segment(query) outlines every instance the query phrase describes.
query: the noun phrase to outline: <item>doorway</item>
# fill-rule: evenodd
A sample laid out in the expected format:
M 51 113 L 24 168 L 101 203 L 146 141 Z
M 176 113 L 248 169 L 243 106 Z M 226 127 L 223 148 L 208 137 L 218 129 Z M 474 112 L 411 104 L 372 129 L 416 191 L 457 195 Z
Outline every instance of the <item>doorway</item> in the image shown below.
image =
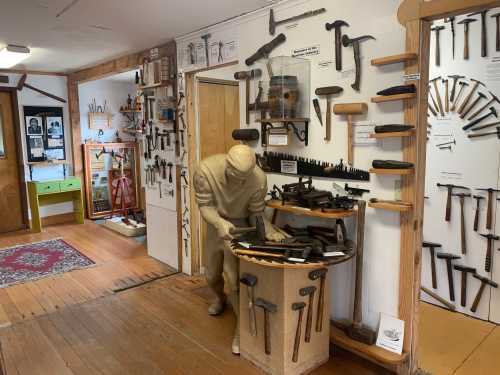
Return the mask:
M 17 114 L 15 108 L 17 108 L 15 93 L 8 91 L 0 91 L 0 176 L 2 176 L 0 180 L 0 212 L 8 213 L 8 220 L 0 220 L 0 233 L 10 232 L 27 228 L 25 197 L 23 196 L 24 186 L 22 182 L 19 166 L 19 143 Z
M 197 77 L 198 114 L 199 130 L 200 137 L 199 148 L 200 161 L 214 154 L 226 153 L 230 148 L 239 143 L 232 138 L 232 131 L 240 128 L 239 93 L 239 83 L 235 81 Z M 201 268 L 204 264 L 204 247 L 206 231 L 206 223 L 201 219 L 200 232 L 200 253 Z

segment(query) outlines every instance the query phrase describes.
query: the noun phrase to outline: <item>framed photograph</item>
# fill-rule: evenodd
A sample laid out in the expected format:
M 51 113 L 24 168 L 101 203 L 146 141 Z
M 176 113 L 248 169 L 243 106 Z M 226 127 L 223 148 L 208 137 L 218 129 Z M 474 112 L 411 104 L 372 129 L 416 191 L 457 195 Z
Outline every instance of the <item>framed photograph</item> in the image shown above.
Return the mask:
M 40 137 L 43 133 L 43 118 L 40 116 L 27 116 L 25 117 L 26 123 L 26 131 L 27 135 L 40 135 Z
M 47 117 L 46 119 L 47 135 L 53 137 L 51 138 L 56 138 L 62 136 L 63 134 L 63 126 L 62 117 Z

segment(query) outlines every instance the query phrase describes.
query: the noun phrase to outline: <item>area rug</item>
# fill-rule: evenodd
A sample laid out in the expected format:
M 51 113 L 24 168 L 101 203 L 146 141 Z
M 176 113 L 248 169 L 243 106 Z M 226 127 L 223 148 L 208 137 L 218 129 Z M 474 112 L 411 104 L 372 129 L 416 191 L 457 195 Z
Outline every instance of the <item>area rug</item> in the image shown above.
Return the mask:
M 92 260 L 87 257 L 61 239 L 54 239 L 35 243 L 21 245 L 0 250 L 0 288 L 6 287 L 15 284 L 39 279 L 45 277 L 91 266 L 95 264 Z

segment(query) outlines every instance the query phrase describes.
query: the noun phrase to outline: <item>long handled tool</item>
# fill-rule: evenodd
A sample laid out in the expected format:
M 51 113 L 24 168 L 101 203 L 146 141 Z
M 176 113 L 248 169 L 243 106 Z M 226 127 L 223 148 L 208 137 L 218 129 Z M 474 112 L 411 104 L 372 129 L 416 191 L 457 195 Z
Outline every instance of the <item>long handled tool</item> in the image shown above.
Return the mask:
M 307 296 L 308 298 L 306 322 L 305 338 L 305 342 L 310 342 L 311 336 L 312 321 L 313 309 L 314 299 L 315 293 L 317 288 L 314 286 L 308 286 L 310 287 L 301 288 L 298 293 L 302 296 Z
M 464 26 L 464 49 L 463 56 L 464 60 L 468 60 L 469 58 L 469 24 L 478 20 L 475 19 L 467 18 L 460 21 L 459 20 L 458 24 L 463 24 Z
M 366 35 L 355 38 L 349 38 L 345 33 L 342 37 L 342 45 L 345 47 L 352 45 L 354 54 L 355 66 L 356 70 L 355 77 L 355 82 L 350 86 L 356 91 L 360 91 L 361 69 L 361 60 L 360 47 L 359 43 L 371 39 L 376 40 L 372 35 Z
M 253 336 L 257 336 L 257 329 L 256 316 L 254 296 L 254 288 L 257 283 L 257 277 L 248 273 L 244 273 L 240 278 L 240 282 L 247 286 L 248 303 L 249 321 L 250 334 Z
M 468 14 L 467 17 L 470 17 L 476 15 L 480 15 L 481 19 L 481 57 L 486 57 L 487 55 L 487 31 L 486 16 L 487 11 L 488 13 L 488 8 L 474 13 Z
M 275 20 L 274 15 L 274 10 L 270 8 L 269 23 L 269 34 L 273 36 L 274 36 L 276 27 L 282 24 L 293 22 L 306 18 L 312 17 L 323 13 L 326 12 L 326 8 L 319 8 L 319 9 L 308 11 L 299 15 L 294 16 L 278 21 Z
M 20 79 L 17 86 L 17 90 L 20 91 L 25 87 L 41 94 L 58 101 L 66 104 L 66 100 L 55 95 L 49 93 L 43 90 L 37 88 L 33 86 L 26 83 L 27 78 L 27 74 L 23 74 Z
M 455 305 L 454 305 L 450 303 L 445 299 L 440 296 L 427 288 L 421 286 L 421 290 L 436 300 L 442 304 L 451 311 L 455 311 L 456 309 Z
M 465 194 L 467 193 L 459 193 L 457 194 L 453 194 L 453 196 L 455 196 L 459 197 L 460 201 L 461 215 L 461 248 L 462 254 L 466 254 L 467 250 L 466 238 L 465 217 L 464 204 L 465 206 L 465 198 L 470 197 L 471 197 L 471 193 Z
M 485 277 L 483 277 L 477 274 L 472 275 L 481 282 L 481 285 L 477 293 L 472 306 L 470 310 L 472 312 L 476 312 L 483 294 L 484 292 L 485 287 L 488 285 L 494 288 L 498 288 L 499 285 L 495 282 Z
M 348 143 L 348 164 L 353 167 L 353 141 L 354 137 L 352 116 L 366 113 L 368 109 L 368 105 L 365 103 L 350 103 L 348 104 L 336 104 L 333 108 L 333 112 L 338 115 L 347 115 L 348 129 L 347 133 Z
M 431 266 L 432 287 L 437 290 L 437 277 L 436 273 L 435 252 L 435 248 L 439 248 L 443 245 L 437 243 L 427 242 L 424 241 L 422 244 L 422 247 L 427 248 L 428 248 L 430 252 Z
M 440 31 L 446 28 L 443 26 L 437 26 L 430 29 L 435 32 L 435 62 L 436 66 L 440 66 Z
M 265 354 L 270 355 L 271 353 L 271 340 L 270 333 L 271 335 L 270 322 L 270 314 L 277 312 L 277 305 L 270 302 L 261 298 L 256 298 L 255 305 L 263 309 L 264 317 L 264 338 Z
M 332 96 L 342 93 L 343 88 L 338 86 L 328 86 L 326 87 L 320 87 L 315 90 L 315 94 L 319 96 L 326 96 L 327 100 L 326 119 L 325 137 L 324 140 L 329 141 L 331 140 L 331 102 Z
M 453 260 L 460 259 L 461 257 L 457 255 L 450 253 L 439 252 L 436 254 L 436 258 L 445 260 L 447 268 L 448 279 L 449 287 L 449 293 L 450 299 L 451 301 L 455 301 L 454 283 L 453 274 L 453 269 L 452 264 Z
M 467 292 L 467 277 L 468 273 L 476 274 L 476 269 L 471 267 L 463 266 L 465 265 L 456 264 L 455 266 L 454 264 L 454 269 L 460 272 L 461 272 L 461 306 L 464 307 L 466 306 Z
M 295 311 L 299 311 L 299 315 L 298 318 L 296 331 L 294 341 L 294 345 L 292 358 L 292 362 L 296 362 L 298 361 L 298 357 L 301 337 L 301 331 L 303 316 L 304 309 L 306 304 L 303 302 L 292 303 L 292 310 Z

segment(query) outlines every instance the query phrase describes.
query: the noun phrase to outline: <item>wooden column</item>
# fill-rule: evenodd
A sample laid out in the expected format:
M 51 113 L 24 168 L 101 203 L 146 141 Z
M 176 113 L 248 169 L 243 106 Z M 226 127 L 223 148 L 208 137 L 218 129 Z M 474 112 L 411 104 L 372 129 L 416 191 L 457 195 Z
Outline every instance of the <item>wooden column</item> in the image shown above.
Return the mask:
M 406 52 L 418 52 L 418 60 L 406 63 L 406 74 L 420 74 L 420 80 L 412 82 L 417 86 L 417 100 L 405 100 L 404 109 L 405 124 L 414 124 L 416 128 L 415 137 L 403 137 L 403 160 L 415 163 L 414 174 L 402 176 L 402 201 L 414 202 L 413 210 L 401 213 L 401 243 L 400 266 L 399 307 L 399 318 L 405 321 L 405 330 L 404 351 L 410 353 L 409 368 L 401 369 L 401 373 L 412 373 L 418 366 L 417 360 L 418 323 L 419 296 L 421 265 L 421 251 L 423 220 L 423 210 L 425 179 L 427 127 L 427 108 L 430 31 L 430 23 L 422 20 L 414 20 L 406 23 Z
M 71 126 L 70 131 L 71 129 L 72 157 L 73 175 L 79 177 L 83 177 L 83 154 L 82 147 L 81 130 L 79 104 L 78 83 L 70 78 L 68 78 L 67 83 L 69 110 L 69 119 Z

